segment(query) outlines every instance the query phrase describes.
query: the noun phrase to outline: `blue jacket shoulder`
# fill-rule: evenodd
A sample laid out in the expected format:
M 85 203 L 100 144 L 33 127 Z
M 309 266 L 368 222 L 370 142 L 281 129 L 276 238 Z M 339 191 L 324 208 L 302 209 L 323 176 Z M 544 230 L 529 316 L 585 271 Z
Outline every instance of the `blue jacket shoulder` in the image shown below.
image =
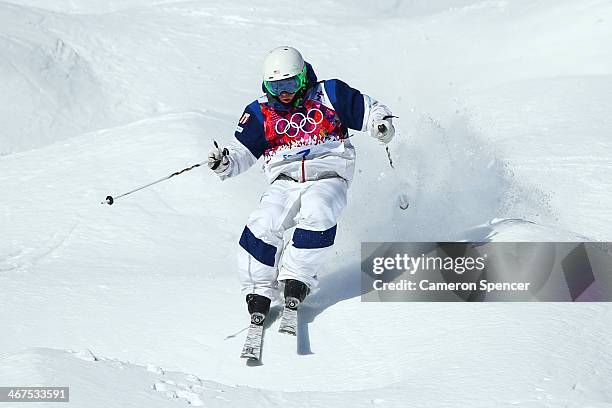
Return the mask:
M 332 79 L 323 81 L 326 92 L 343 125 L 351 129 L 358 130 L 362 129 L 365 110 L 364 99 L 363 94 L 358 90 L 351 87 L 340 79 Z
M 264 123 L 263 113 L 262 113 L 259 100 L 255 100 L 246 107 L 238 123 L 235 133 L 236 139 L 241 143 L 257 158 L 261 157 L 266 149 L 268 148 L 268 142 L 264 134 L 263 121 Z

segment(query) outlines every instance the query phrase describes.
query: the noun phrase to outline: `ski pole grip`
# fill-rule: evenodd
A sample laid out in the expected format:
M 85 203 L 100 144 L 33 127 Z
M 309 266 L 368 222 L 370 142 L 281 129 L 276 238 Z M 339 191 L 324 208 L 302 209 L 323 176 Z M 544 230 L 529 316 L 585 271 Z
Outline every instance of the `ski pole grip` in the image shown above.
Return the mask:
M 387 129 L 386 125 L 382 124 L 381 124 L 379 125 L 378 126 L 378 130 L 380 133 L 384 133 L 388 130 Z M 399 117 L 392 115 L 385 115 L 382 119 L 382 120 L 386 120 Z

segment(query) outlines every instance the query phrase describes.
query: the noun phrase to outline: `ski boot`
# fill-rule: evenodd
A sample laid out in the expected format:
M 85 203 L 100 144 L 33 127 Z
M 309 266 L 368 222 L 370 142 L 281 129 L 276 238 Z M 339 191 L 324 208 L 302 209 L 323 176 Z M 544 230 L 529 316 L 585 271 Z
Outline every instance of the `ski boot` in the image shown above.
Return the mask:
M 300 281 L 292 279 L 289 279 L 285 281 L 284 297 L 285 299 L 285 306 L 290 309 L 297 310 L 300 303 L 302 303 L 310 291 L 308 286 L 304 283 Z
M 263 342 L 264 321 L 270 309 L 271 299 L 257 294 L 248 294 L 246 297 L 247 306 L 250 314 L 251 322 L 247 332 L 247 337 L 245 341 L 241 355 L 242 358 L 245 358 L 251 361 L 259 361 L 261 358 L 261 350 Z
M 270 309 L 271 299 L 261 295 L 255 294 L 248 294 L 246 297 L 248 311 L 251 317 L 251 323 L 257 325 L 262 325 Z
M 279 332 L 295 336 L 297 335 L 298 319 L 298 313 L 297 309 L 301 302 L 303 302 L 309 291 L 308 286 L 302 282 L 297 280 L 289 279 L 285 281 L 284 298 L 285 296 L 285 308 L 284 306 L 281 322 L 279 328 Z

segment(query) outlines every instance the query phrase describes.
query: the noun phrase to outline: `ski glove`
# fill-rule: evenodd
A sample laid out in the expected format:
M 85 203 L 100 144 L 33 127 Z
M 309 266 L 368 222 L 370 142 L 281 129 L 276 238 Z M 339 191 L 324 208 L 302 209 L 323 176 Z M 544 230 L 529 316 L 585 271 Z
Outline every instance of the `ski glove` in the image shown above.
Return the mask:
M 229 152 L 227 148 L 221 149 L 215 141 L 214 144 L 215 147 L 209 152 L 208 159 L 208 167 L 212 170 L 218 174 L 222 174 L 230 167 Z
M 395 130 L 390 117 L 386 119 L 382 119 L 374 120 L 371 127 L 370 132 L 371 136 L 379 140 L 381 143 L 386 144 L 390 142 L 394 136 Z

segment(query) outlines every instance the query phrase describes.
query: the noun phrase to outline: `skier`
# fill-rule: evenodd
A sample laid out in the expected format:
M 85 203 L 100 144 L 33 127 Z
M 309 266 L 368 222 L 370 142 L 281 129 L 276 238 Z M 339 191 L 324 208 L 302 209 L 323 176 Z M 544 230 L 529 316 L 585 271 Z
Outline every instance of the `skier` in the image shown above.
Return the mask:
M 253 324 L 261 325 L 269 311 L 272 300 L 278 297 L 278 282 L 284 282 L 285 307 L 294 310 L 317 285 L 317 273 L 326 260 L 335 239 L 337 218 L 346 205 L 348 187 L 354 172 L 355 151 L 348 138 L 348 130 L 369 131 L 372 136 L 385 144 L 391 140 L 395 133 L 389 108 L 338 79 L 318 81 L 312 67 L 295 48 L 283 46 L 271 50 L 265 58 L 262 89 L 265 94 L 246 107 L 235 132 L 235 139 L 227 148 L 221 148 L 216 144 L 209 154 L 208 165 L 222 180 L 242 173 L 263 157 L 263 170 L 270 184 L 262 197 L 258 208 L 250 216 L 239 240 L 238 265 L 242 288 Z M 283 232 L 295 226 L 291 242 L 284 251 Z M 282 266 L 278 268 L 282 252 Z

